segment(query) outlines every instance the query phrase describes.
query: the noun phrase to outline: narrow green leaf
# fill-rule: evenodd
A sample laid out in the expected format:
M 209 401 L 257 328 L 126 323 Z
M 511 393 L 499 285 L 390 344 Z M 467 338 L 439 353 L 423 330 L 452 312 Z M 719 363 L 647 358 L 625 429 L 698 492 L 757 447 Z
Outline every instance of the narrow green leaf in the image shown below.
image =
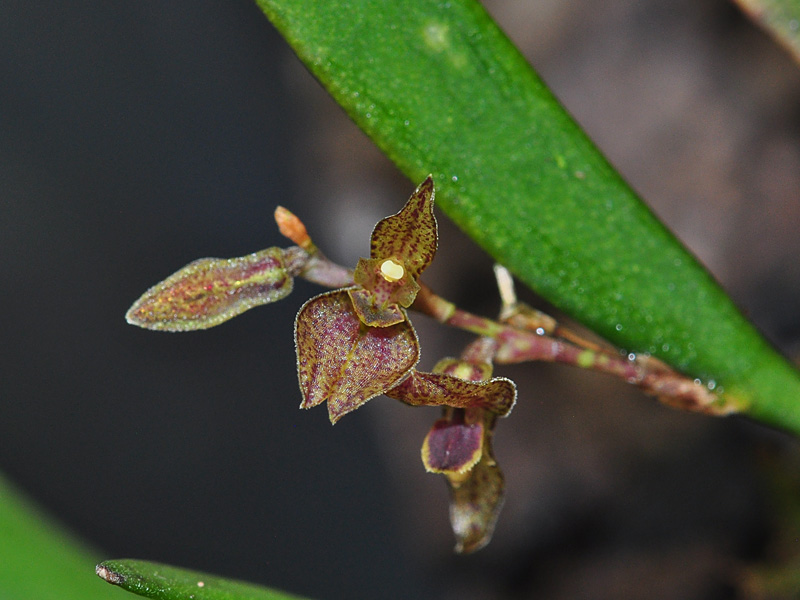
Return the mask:
M 723 393 L 723 398 L 755 417 L 800 433 L 800 376 L 748 323 L 715 281 L 646 208 L 554 98 L 531 68 L 478 3 L 472 0 L 256 0 L 309 68 L 358 124 L 413 182 L 433 173 L 438 205 L 485 250 L 548 300 L 627 351 L 652 354 Z
M 120 600 L 128 595 L 107 588 L 92 575 L 91 570 L 97 559 L 92 552 L 67 534 L 48 517 L 32 507 L 30 503 L 6 482 L 0 478 L 0 599 L 5 600 Z
M 800 61 L 800 0 L 735 0 L 746 13 L 789 51 L 796 61 Z
M 300 600 L 299 596 L 291 595 L 284 592 L 197 572 L 151 562 L 125 559 L 106 561 L 98 565 L 96 569 L 98 576 L 110 583 L 141 596 L 163 600 Z

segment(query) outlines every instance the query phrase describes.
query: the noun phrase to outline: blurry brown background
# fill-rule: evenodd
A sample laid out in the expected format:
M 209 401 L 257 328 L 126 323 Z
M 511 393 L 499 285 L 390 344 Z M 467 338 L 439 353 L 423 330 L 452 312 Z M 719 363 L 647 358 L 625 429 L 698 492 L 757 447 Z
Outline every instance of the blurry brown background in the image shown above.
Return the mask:
M 498 425 L 495 451 L 507 478 L 507 502 L 491 545 L 472 557 L 454 557 L 444 481 L 423 471 L 418 447 L 438 411 L 408 408 L 381 397 L 331 429 L 324 408 L 299 412 L 291 324 L 299 304 L 320 289 L 301 281 L 290 298 L 204 333 L 170 335 L 135 330 L 122 320 L 128 305 L 152 284 L 198 256 L 236 256 L 283 242 L 270 219 L 275 204 L 285 204 L 304 219 L 316 241 L 334 259 L 349 265 L 366 253 L 373 222 L 399 208 L 416 183 L 405 180 L 326 96 L 251 2 L 238 1 L 36 4 L 10 1 L 0 7 L 0 315 L 0 468 L 33 497 L 100 548 L 97 559 L 128 556 L 171 562 L 327 598 L 743 599 L 742 566 L 772 559 L 781 530 L 769 473 L 793 459 L 795 448 L 784 436 L 739 419 L 715 420 L 673 411 L 607 377 L 548 364 L 499 369 L 518 382 L 521 398 L 511 417 Z M 720 0 L 492 1 L 486 5 L 573 115 L 659 215 L 709 268 L 772 341 L 790 355 L 800 348 L 800 68 L 727 2 Z M 499 309 L 489 260 L 440 214 L 440 252 L 423 279 L 466 308 L 492 315 Z M 417 317 L 425 367 L 458 350 L 469 338 Z

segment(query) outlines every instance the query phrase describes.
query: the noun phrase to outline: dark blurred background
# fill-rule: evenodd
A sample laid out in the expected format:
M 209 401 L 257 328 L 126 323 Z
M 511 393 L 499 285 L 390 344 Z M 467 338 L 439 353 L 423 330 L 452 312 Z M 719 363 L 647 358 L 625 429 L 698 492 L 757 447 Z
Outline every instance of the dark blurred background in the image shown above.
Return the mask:
M 699 599 L 744 598 L 743 567 L 770 560 L 782 526 L 774 507 L 773 482 L 797 450 L 787 437 L 740 419 L 717 420 L 678 413 L 607 377 L 550 364 L 499 369 L 519 383 L 521 397 L 513 415 L 499 424 L 495 451 L 507 478 L 508 499 L 492 544 L 472 557 L 452 556 L 445 483 L 422 468 L 418 447 L 438 411 L 405 407 L 381 397 L 331 428 L 324 407 L 301 413 L 294 369 L 293 317 L 303 300 L 322 290 L 304 282 L 282 303 L 252 311 L 211 331 L 179 335 L 147 332 L 125 324 L 125 309 L 147 288 L 194 258 L 236 256 L 283 244 L 270 215 L 279 203 L 303 217 L 318 244 L 334 259 L 348 265 L 367 253 L 372 224 L 400 207 L 416 183 L 404 179 L 328 98 L 251 1 L 32 3 L 6 0 L 0 4 L 0 327 L 0 470 L 99 550 L 99 558 L 138 557 L 219 573 L 322 598 L 382 598 Z M 489 1 L 485 4 L 616 166 L 782 350 L 795 355 L 800 346 L 800 68 L 725 0 Z M 492 315 L 499 309 L 488 259 L 440 214 L 440 253 L 424 279 L 466 308 Z M 469 339 L 417 317 L 425 369 Z

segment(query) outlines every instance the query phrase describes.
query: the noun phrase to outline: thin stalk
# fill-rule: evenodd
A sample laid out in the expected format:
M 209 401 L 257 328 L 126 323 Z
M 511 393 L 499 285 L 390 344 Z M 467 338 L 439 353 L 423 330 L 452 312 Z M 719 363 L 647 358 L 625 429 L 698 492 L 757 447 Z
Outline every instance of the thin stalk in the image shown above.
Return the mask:
M 726 400 L 700 381 L 684 376 L 657 359 L 607 350 L 582 338 L 574 332 L 560 325 L 551 317 L 533 309 L 522 308 L 500 281 L 501 295 L 504 302 L 504 316 L 506 324 L 462 310 L 453 303 L 436 294 L 426 285 L 420 282 L 420 290 L 411 308 L 443 323 L 495 341 L 494 358 L 498 364 L 509 364 L 533 361 L 557 362 L 612 375 L 638 387 L 647 393 L 657 396 L 661 402 L 681 409 L 717 415 L 722 415 L 736 412 L 738 407 Z M 295 267 L 299 275 L 313 282 L 333 288 L 353 286 L 352 271 L 332 262 L 315 249 L 312 254 L 306 254 L 306 265 Z

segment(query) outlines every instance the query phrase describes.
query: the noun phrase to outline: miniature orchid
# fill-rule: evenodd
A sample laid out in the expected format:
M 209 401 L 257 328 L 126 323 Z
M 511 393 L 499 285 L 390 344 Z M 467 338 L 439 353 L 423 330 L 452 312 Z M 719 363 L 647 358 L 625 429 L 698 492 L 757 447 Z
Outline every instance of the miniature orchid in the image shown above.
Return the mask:
M 418 277 L 433 259 L 437 245 L 437 227 L 433 212 L 434 186 L 429 176 L 415 191 L 401 211 L 380 221 L 372 232 L 370 259 L 360 259 L 353 276 L 356 285 L 316 296 L 304 304 L 296 318 L 295 335 L 299 384 L 303 398 L 300 408 L 310 408 L 327 400 L 329 416 L 332 423 L 398 384 L 409 375 L 419 359 L 419 341 L 405 311 L 413 302 L 419 290 Z
M 334 423 L 381 393 L 412 406 L 440 406 L 444 411 L 423 440 L 421 455 L 426 470 L 446 477 L 450 493 L 450 520 L 457 539 L 456 552 L 468 553 L 480 549 L 490 540 L 504 497 L 504 478 L 491 449 L 496 420 L 509 414 L 516 400 L 516 386 L 508 379 L 492 376 L 492 362 L 507 363 L 540 360 L 562 362 L 615 375 L 678 406 L 721 415 L 730 410 L 713 391 L 652 358 L 644 360 L 599 344 L 557 323 L 554 319 L 517 301 L 510 272 L 500 265 L 494 267 L 503 306 L 499 322 L 466 312 L 419 282 L 419 277 L 433 259 L 437 248 L 437 224 L 433 213 L 434 183 L 428 176 L 399 212 L 378 222 L 371 235 L 370 258 L 361 258 L 353 271 L 329 261 L 313 243 L 302 221 L 281 206 L 274 213 L 280 231 L 296 245 L 285 249 L 271 248 L 233 259 L 202 259 L 192 262 L 146 292 L 125 315 L 129 323 L 153 330 L 186 331 L 211 328 L 253 307 L 282 299 L 292 291 L 294 276 L 334 289 L 308 300 L 298 312 L 294 327 L 301 408 L 310 408 L 327 401 L 329 418 Z M 410 307 L 440 322 L 480 336 L 456 359 L 442 359 L 429 374 L 415 370 L 420 357 L 420 343 L 406 312 Z

